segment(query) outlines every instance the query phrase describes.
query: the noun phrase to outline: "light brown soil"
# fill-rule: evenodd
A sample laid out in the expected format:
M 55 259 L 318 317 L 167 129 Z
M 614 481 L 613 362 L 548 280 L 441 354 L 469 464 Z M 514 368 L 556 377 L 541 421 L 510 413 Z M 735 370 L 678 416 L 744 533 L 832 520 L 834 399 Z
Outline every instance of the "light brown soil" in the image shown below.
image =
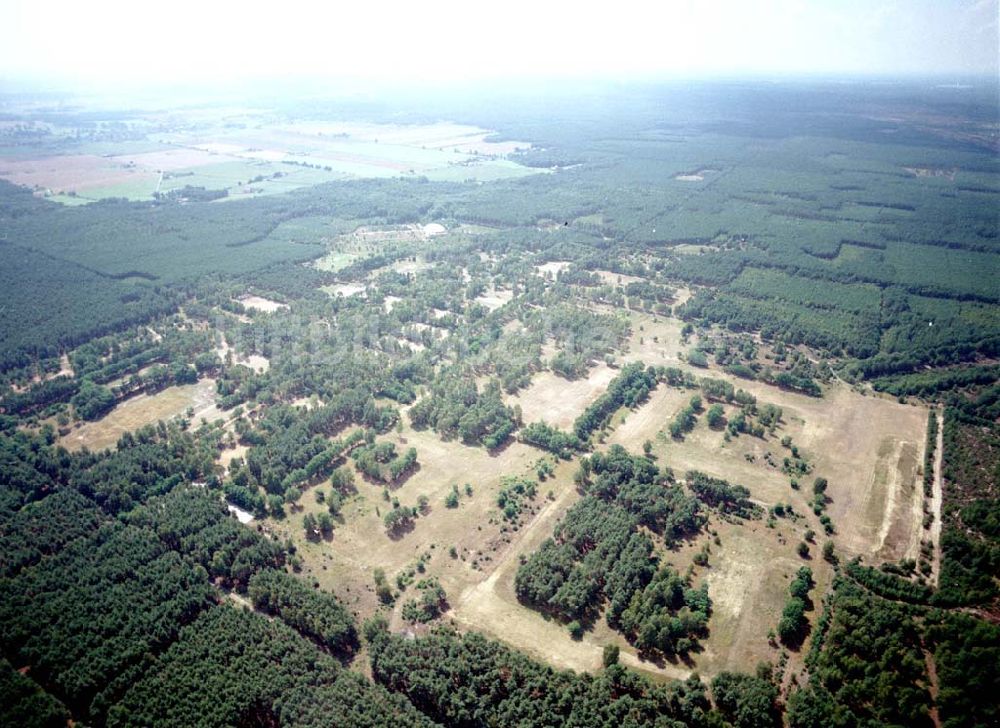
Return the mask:
M 158 175 L 150 170 L 127 167 L 110 159 L 92 155 L 65 155 L 32 160 L 0 160 L 0 177 L 18 185 L 60 192 L 83 191 L 143 180 L 155 181 Z
M 309 576 L 316 576 L 323 588 L 333 591 L 361 616 L 370 616 L 378 606 L 373 589 L 373 569 L 383 568 L 392 584 L 397 573 L 415 562 L 422 553 L 432 554 L 426 575 L 438 576 L 452 601 L 470 585 L 486 578 L 506 544 L 495 500 L 503 474 L 531 475 L 541 454 L 535 449 L 515 442 L 496 455 L 454 442 L 444 442 L 432 431 L 417 432 L 408 427 L 387 437 L 400 451 L 412 446 L 417 449 L 420 468 L 398 486 L 389 490 L 405 506 L 415 506 L 420 495 L 429 497 L 429 511 L 416 519 L 413 530 L 395 538 L 387 535 L 381 518 L 392 506 L 382 498 L 383 485 L 367 482 L 357 474 L 357 495 L 344 502 L 343 523 L 337 526 L 330 542 L 310 543 L 305 540 L 301 525 L 304 514 L 321 510 L 310 491 L 302 495 L 302 510 L 281 521 L 266 520 L 268 527 L 295 540 Z M 445 508 L 444 500 L 454 484 L 462 490 L 458 509 Z M 412 594 L 407 591 L 397 603 L 392 623 L 394 629 L 403 626 L 398 609 Z M 542 505 L 548 486 L 542 483 L 536 503 Z M 457 548 L 460 558 L 453 559 L 447 554 L 450 546 Z M 463 493 L 466 482 L 473 486 L 472 498 Z M 329 491 L 327 483 L 317 487 Z M 477 561 L 480 568 L 473 568 L 472 561 Z
M 944 423 L 943 412 L 938 411 L 933 416 L 937 416 L 937 434 L 934 463 L 934 471 L 931 510 L 934 518 L 931 528 L 931 539 L 933 546 L 932 579 L 935 586 L 939 583 L 941 564 L 941 541 L 942 519 L 943 489 L 942 479 L 943 469 L 943 455 L 944 443 L 943 439 Z
M 499 308 L 513 299 L 513 292 L 508 290 L 491 291 L 474 299 L 489 310 L 493 311 Z
M 864 396 L 837 382 L 825 387 L 822 399 L 789 392 L 758 382 L 737 378 L 716 369 L 698 369 L 681 362 L 676 352 L 689 348 L 680 344 L 680 321 L 643 315 L 633 315 L 633 336 L 625 361 L 641 360 L 648 364 L 676 366 L 700 377 L 709 376 L 726 380 L 756 396 L 759 403 L 772 403 L 783 408 L 783 424 L 776 438 L 761 441 L 744 436 L 724 447 L 721 434 L 711 433 L 701 424 L 680 445 L 670 444 L 666 451 L 667 462 L 676 469 L 692 467 L 742 483 L 765 502 L 790 501 L 804 513 L 813 478 L 821 476 L 829 480 L 827 512 L 837 528 L 836 545 L 851 555 L 872 556 L 882 546 L 880 535 L 891 485 L 897 501 L 904 499 L 899 494 L 918 478 L 912 454 L 921 452 L 928 413 L 927 408 L 900 404 L 888 399 Z M 788 477 L 763 465 L 759 456 L 769 449 L 779 463 L 788 453 L 778 442 L 783 435 L 790 435 L 813 466 L 813 472 L 801 479 L 802 490 L 791 491 Z M 628 444 L 637 450 L 644 439 L 657 435 L 648 429 L 637 432 Z M 744 449 L 759 457 L 753 465 L 743 459 Z M 902 507 L 900 517 L 910 520 L 912 511 Z M 913 539 L 899 534 L 894 540 L 911 544 Z M 888 437 L 895 443 L 887 452 L 883 444 Z M 665 411 L 660 428 L 674 415 Z
M 613 285 L 626 285 L 633 282 L 639 282 L 645 280 L 641 277 L 617 273 L 611 271 L 601 270 L 594 271 L 601 279 L 604 284 Z
M 365 294 L 366 286 L 362 284 L 345 283 L 343 284 L 338 284 L 323 286 L 319 289 L 334 297 L 340 296 L 347 297 L 360 294 Z
M 535 271 L 540 276 L 553 279 L 557 278 L 559 273 L 569 267 L 572 263 L 564 261 L 551 261 L 535 267 Z
M 513 396 L 507 398 L 507 404 L 512 405 L 517 404 L 521 406 L 523 420 L 526 424 L 544 419 L 548 424 L 561 428 L 569 428 L 586 407 L 605 391 L 609 382 L 616 376 L 617 371 L 602 363 L 593 368 L 586 378 L 569 381 L 550 371 L 543 372 L 535 376 L 530 386 Z
M 245 307 L 266 312 L 272 312 L 283 309 L 288 308 L 287 304 L 265 298 L 260 296 L 252 295 L 241 297 L 239 300 Z

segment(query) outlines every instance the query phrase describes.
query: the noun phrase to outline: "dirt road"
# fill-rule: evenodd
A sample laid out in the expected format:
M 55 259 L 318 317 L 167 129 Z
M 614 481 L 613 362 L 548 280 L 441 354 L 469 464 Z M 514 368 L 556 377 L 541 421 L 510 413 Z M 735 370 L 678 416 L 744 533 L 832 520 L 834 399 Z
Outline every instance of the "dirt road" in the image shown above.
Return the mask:
M 937 434 L 935 450 L 933 486 L 932 490 L 931 511 L 933 515 L 933 522 L 931 528 L 931 539 L 933 546 L 932 575 L 932 582 L 936 588 L 939 583 L 941 564 L 941 540 L 942 522 L 941 518 L 943 498 L 943 435 L 944 423 L 943 412 L 938 411 L 934 414 L 937 418 Z

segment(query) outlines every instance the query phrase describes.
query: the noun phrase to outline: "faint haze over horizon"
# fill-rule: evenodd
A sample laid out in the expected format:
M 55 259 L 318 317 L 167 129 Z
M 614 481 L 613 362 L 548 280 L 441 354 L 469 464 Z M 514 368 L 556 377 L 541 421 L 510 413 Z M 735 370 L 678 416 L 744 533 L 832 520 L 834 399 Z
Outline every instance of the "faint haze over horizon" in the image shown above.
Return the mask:
M 622 1 L 603 9 L 578 3 L 517 0 L 491 6 L 451 0 L 405 3 L 382 1 L 321 4 L 292 0 L 281 3 L 179 0 L 159 7 L 122 0 L 42 3 L 25 0 L 5 0 L 0 6 L 0 83 L 85 90 L 149 90 L 155 86 L 233 84 L 292 78 L 337 80 L 347 84 L 430 84 L 473 83 L 523 78 L 606 79 L 703 78 L 748 75 L 992 76 L 1000 74 L 999 0 L 702 0 Z

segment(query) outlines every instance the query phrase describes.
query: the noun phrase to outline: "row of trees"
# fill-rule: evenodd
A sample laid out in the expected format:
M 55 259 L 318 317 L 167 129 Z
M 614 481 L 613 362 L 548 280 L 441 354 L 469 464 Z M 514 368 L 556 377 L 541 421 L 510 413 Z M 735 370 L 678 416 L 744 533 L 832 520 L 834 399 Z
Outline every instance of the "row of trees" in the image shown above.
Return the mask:
M 359 646 L 354 618 L 335 597 L 327 593 L 311 589 L 301 580 L 282 571 L 263 570 L 256 573 L 249 581 L 247 591 L 249 597 L 257 609 L 277 617 L 303 635 L 336 652 L 351 652 Z

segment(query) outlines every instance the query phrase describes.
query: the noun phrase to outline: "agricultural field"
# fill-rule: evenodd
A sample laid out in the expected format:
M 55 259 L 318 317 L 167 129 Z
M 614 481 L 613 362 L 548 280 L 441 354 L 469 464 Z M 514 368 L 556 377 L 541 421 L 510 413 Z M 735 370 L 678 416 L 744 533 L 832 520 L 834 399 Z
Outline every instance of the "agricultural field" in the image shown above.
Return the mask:
M 249 113 L 237 131 L 229 123 L 206 128 L 203 109 L 188 109 L 185 116 L 141 119 L 151 130 L 141 144 L 81 144 L 77 153 L 29 158 L 0 158 L 0 178 L 54 201 L 72 205 L 112 198 L 147 200 L 175 195 L 183 197 L 191 187 L 222 193 L 222 199 L 237 199 L 282 193 L 335 180 L 419 176 L 438 181 L 489 181 L 516 178 L 538 172 L 506 159 L 509 155 L 530 150 L 530 142 L 492 141 L 493 132 L 473 126 L 448 123 L 424 124 L 283 124 Z M 162 132 L 172 126 L 179 130 Z

